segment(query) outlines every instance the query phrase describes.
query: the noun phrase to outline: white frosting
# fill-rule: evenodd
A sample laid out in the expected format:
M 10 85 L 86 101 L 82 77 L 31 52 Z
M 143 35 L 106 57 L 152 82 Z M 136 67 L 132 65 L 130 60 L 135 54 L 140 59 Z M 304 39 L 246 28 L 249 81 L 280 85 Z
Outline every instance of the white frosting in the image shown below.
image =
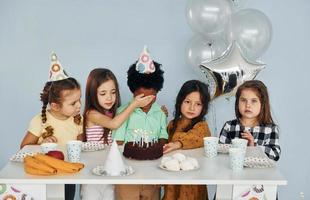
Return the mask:
M 178 160 L 176 159 L 173 159 L 169 160 L 164 163 L 164 167 L 165 167 L 170 170 L 175 171 L 179 171 L 180 169 L 180 165 Z
M 171 156 L 176 159 L 180 162 L 181 162 L 186 159 L 186 156 L 184 154 L 180 153 L 176 153 L 173 155 Z
M 199 167 L 198 161 L 194 158 L 192 157 L 187 157 L 181 153 L 176 153 L 171 156 L 164 156 L 161 161 L 161 166 L 167 169 L 168 170 L 174 171 L 185 170 L 191 170 L 195 169 Z
M 168 160 L 174 159 L 170 156 L 163 156 L 161 160 L 161 165 L 164 166 L 165 162 L 170 161 Z
M 119 151 L 116 141 L 114 140 L 111 147 L 104 164 L 103 169 L 111 176 L 117 176 L 121 175 L 122 171 L 123 173 L 127 170 L 125 170 L 125 165 L 122 158 L 121 154 Z

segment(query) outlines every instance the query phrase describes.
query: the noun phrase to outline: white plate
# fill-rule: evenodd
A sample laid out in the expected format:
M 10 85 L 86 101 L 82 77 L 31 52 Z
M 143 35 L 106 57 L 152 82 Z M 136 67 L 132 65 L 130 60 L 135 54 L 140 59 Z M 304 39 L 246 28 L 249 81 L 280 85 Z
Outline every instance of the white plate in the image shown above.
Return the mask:
M 101 176 L 112 176 L 110 175 L 104 170 L 102 165 L 98 165 L 100 166 L 97 166 L 92 170 L 93 174 Z M 133 174 L 135 172 L 133 168 L 130 166 L 125 166 L 125 172 L 120 172 L 122 173 L 118 176 L 127 176 Z
M 267 168 L 274 167 L 275 165 L 275 161 L 272 160 L 268 158 L 261 158 L 251 157 L 247 157 L 249 158 L 245 158 L 244 162 L 244 166 L 246 167 L 253 168 Z
M 183 169 L 177 170 L 173 170 L 169 169 L 164 166 L 160 164 L 158 167 L 164 170 L 174 172 L 178 172 L 191 171 L 196 170 L 200 168 L 199 166 L 194 168 L 195 169 L 187 170 L 181 170 Z
M 27 156 L 32 156 L 38 153 L 39 152 L 19 152 L 15 154 L 10 158 L 11 161 L 16 162 L 23 162 L 24 158 Z
M 218 148 L 217 149 L 218 153 L 229 153 L 229 147 L 230 149 L 232 145 L 230 144 L 218 144 Z
M 94 141 L 92 142 L 83 142 L 82 145 L 82 151 L 95 151 L 102 150 L 106 147 L 105 146 L 103 143 Z
M 265 168 L 274 167 L 276 162 L 268 158 L 267 156 L 259 146 L 254 146 L 256 147 L 247 147 L 246 156 L 245 155 L 244 165 L 245 167 L 254 168 Z

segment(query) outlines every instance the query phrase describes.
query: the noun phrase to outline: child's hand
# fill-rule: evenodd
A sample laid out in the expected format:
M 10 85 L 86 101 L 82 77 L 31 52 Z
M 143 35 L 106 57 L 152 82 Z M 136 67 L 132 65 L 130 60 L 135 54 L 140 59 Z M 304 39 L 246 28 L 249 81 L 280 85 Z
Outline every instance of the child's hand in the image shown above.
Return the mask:
M 161 109 L 165 114 L 167 118 L 168 116 L 168 110 L 166 106 L 164 105 L 163 106 L 162 104 Z
M 43 139 L 42 143 L 57 143 L 57 138 L 53 136 L 50 136 L 48 137 L 44 139 Z
M 250 132 L 249 131 L 245 131 L 241 133 L 242 138 L 248 140 L 248 146 L 254 146 L 254 138 Z
M 170 152 L 174 150 L 180 149 L 182 146 L 181 142 L 177 141 L 175 142 L 171 142 L 167 144 L 166 143 L 163 147 L 163 152 L 164 154 Z
M 155 97 L 154 95 L 144 96 L 144 94 L 139 94 L 141 95 L 137 95 L 134 99 L 133 103 L 135 107 L 143 107 L 149 104 L 153 101 Z

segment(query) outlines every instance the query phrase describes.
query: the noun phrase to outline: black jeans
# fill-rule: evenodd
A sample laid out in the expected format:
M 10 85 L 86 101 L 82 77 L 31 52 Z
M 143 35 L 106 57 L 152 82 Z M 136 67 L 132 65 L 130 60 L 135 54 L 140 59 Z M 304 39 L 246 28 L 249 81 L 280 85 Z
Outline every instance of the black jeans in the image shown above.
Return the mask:
M 65 200 L 74 200 L 75 193 L 76 187 L 76 185 L 74 184 L 65 184 Z

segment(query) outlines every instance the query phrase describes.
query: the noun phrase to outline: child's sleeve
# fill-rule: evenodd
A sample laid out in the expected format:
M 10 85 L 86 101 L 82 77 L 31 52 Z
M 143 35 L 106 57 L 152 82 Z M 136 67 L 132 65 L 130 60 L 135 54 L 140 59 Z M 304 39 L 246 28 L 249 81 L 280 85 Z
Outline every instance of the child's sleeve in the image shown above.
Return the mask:
M 29 132 L 38 137 L 42 136 L 41 135 L 42 128 L 42 124 L 40 115 L 36 115 L 30 122 L 28 129 L 28 133 Z
M 231 142 L 231 138 L 229 136 L 230 128 L 230 124 L 229 126 L 228 122 L 226 122 L 223 127 L 220 133 L 219 138 L 219 143 L 226 144 L 230 144 Z
M 207 122 L 200 122 L 196 124 L 195 125 L 193 128 L 186 132 L 181 132 L 177 131 L 173 134 L 172 141 L 178 141 L 182 143 L 182 149 L 189 149 L 202 147 L 204 145 L 203 138 L 211 135 L 210 132 Z
M 278 161 L 280 157 L 281 151 L 281 149 L 279 143 L 279 130 L 277 126 L 275 125 L 270 128 L 271 127 L 266 127 L 264 145 L 261 147 L 264 148 L 264 151 L 269 158 L 273 160 Z
M 160 120 L 161 118 L 160 125 L 160 132 L 158 138 L 168 139 L 167 124 L 167 120 L 166 115 L 162 112 L 161 111 L 161 116 Z

